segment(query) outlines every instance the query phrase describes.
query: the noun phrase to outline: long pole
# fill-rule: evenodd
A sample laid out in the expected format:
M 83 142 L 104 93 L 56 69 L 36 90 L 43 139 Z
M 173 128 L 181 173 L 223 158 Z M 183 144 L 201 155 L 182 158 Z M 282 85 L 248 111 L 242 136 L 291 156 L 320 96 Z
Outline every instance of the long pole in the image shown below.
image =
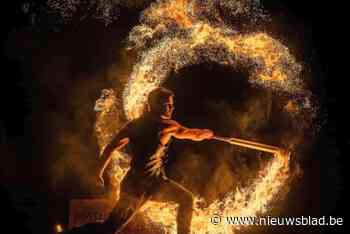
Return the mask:
M 225 137 L 215 136 L 211 139 L 213 139 L 229 143 L 229 144 L 241 146 L 247 148 L 253 149 L 270 153 L 274 154 L 279 153 L 280 153 L 282 149 L 278 147 L 264 144 L 255 142 L 254 141 L 250 141 L 237 138 L 231 138 Z

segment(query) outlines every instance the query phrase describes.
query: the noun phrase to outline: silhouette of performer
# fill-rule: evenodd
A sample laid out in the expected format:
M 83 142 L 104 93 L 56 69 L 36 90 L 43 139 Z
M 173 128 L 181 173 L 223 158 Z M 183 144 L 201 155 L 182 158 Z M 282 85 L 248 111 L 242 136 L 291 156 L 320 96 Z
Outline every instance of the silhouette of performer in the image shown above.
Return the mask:
M 103 176 L 105 169 L 110 161 L 113 150 L 121 150 L 127 146 L 129 146 L 132 156 L 130 169 L 121 183 L 120 192 L 120 197 L 108 218 L 102 223 L 91 223 L 78 228 L 74 228 L 66 233 L 84 233 L 113 234 L 122 228 L 131 220 L 138 210 L 146 201 L 159 199 L 158 193 L 162 190 L 161 201 L 172 201 L 178 203 L 177 224 L 178 230 L 178 234 L 190 234 L 194 198 L 191 192 L 178 183 L 168 178 L 165 173 L 165 166 L 167 159 L 167 150 L 172 138 L 200 141 L 213 138 L 213 132 L 208 129 L 195 129 L 185 127 L 172 119 L 172 114 L 174 110 L 173 92 L 167 89 L 161 87 L 153 90 L 148 97 L 148 110 L 143 116 L 130 122 L 125 125 L 105 148 L 100 158 L 101 168 L 99 175 L 100 182 L 103 183 Z

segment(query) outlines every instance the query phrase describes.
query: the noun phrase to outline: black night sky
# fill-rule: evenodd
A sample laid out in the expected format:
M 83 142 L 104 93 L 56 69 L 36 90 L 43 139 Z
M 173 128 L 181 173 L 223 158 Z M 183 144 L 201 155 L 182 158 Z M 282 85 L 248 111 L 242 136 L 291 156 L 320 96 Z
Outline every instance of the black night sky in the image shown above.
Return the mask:
M 1 168 L 0 175 L 1 195 L 0 199 L 3 215 L 1 229 L 5 226 L 12 229 L 9 233 L 53 233 L 52 228 L 55 223 L 67 224 L 68 202 L 71 197 L 90 196 L 89 192 L 84 192 L 87 185 L 82 185 L 72 179 L 75 190 L 65 187 L 60 187 L 59 194 L 51 185 L 49 165 L 59 160 L 60 150 L 48 157 L 47 152 L 51 144 L 55 144 L 54 134 L 65 127 L 77 132 L 74 122 L 78 117 L 73 110 L 81 101 L 70 103 L 72 95 L 82 83 L 87 96 L 85 109 L 92 106 L 100 94 L 100 90 L 111 86 L 113 82 L 107 79 L 96 82 L 94 74 L 114 62 L 116 51 L 123 46 L 123 40 L 134 25 L 138 22 L 139 10 L 123 9 L 117 22 L 110 27 L 105 27 L 99 23 L 87 21 L 72 22 L 64 27 L 59 33 L 46 30 L 30 32 L 28 28 L 30 18 L 21 11 L 22 2 L 16 1 L 3 2 L 2 27 L 2 58 L 0 140 Z M 322 116 L 326 120 L 311 152 L 318 157 L 304 161 L 305 179 L 291 195 L 295 200 L 290 202 L 287 215 L 335 216 L 344 218 L 347 224 L 345 191 L 346 181 L 345 177 L 347 150 L 350 145 L 347 112 L 348 107 L 347 64 L 346 58 L 340 55 L 346 52 L 341 40 L 347 29 L 339 3 L 326 2 L 281 0 L 282 1 L 262 1 L 264 7 L 274 17 L 278 18 L 280 23 L 271 25 L 268 29 L 283 40 L 292 42 L 291 52 L 298 50 L 297 58 L 309 64 L 313 77 L 318 77 L 311 87 L 312 91 L 319 96 Z M 225 77 L 226 71 L 214 66 L 211 70 L 206 70 L 207 75 L 201 83 L 198 79 L 187 81 L 185 90 L 180 90 L 176 83 L 166 83 L 176 92 L 189 93 L 198 99 L 192 99 L 193 104 L 201 98 L 199 91 L 191 88 L 200 83 L 202 92 L 213 89 L 210 77 L 218 73 Z M 48 72 L 42 68 L 56 56 L 63 58 L 67 53 L 73 61 L 80 60 L 68 69 L 72 75 L 64 78 L 64 73 L 60 74 L 60 67 L 53 65 L 52 71 L 56 72 L 50 80 L 37 79 L 38 75 Z M 266 228 L 259 233 L 345 233 L 345 227 L 322 227 L 307 229 L 282 229 L 272 230 Z M 224 79 L 222 83 L 217 85 L 210 94 L 212 98 L 224 98 L 235 85 Z M 88 150 L 91 155 L 96 155 L 98 151 L 93 137 L 87 135 L 85 142 L 89 143 Z M 181 72 L 181 74 L 195 74 L 206 68 L 198 66 Z M 92 127 L 94 120 L 93 116 L 86 115 L 81 121 L 87 125 Z M 182 105 L 177 104 L 179 113 L 187 112 Z M 179 103 L 185 102 L 186 97 L 179 95 Z M 94 169 L 94 162 L 87 162 L 88 168 Z M 65 122 L 56 120 L 57 116 L 64 116 Z M 65 175 L 67 178 L 74 177 L 74 173 Z M 202 107 L 198 106 L 198 110 L 193 112 L 199 113 Z M 87 134 L 93 129 L 86 129 Z M 44 25 L 51 22 L 40 22 Z M 178 119 L 184 118 L 179 114 Z

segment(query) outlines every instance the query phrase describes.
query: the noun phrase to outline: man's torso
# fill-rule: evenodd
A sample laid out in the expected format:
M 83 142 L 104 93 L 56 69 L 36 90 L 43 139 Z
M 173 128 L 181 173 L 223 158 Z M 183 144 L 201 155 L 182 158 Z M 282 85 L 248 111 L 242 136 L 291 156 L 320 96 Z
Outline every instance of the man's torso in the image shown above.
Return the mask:
M 155 177 L 159 176 L 164 172 L 164 168 L 167 161 L 167 152 L 170 141 L 165 145 L 161 145 L 160 138 L 163 129 L 169 126 L 169 123 L 165 122 L 160 119 L 153 118 L 149 115 L 145 115 L 140 118 L 132 121 L 128 124 L 127 128 L 129 140 L 129 152 L 132 156 L 131 165 L 131 170 L 135 170 L 139 173 L 149 176 Z

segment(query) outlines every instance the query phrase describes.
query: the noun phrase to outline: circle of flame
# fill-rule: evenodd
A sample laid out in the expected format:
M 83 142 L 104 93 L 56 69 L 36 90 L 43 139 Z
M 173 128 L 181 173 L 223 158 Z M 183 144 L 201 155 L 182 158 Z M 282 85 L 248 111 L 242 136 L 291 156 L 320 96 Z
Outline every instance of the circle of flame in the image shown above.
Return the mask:
M 263 33 L 244 36 L 227 37 L 218 29 L 213 28 L 206 24 L 197 24 L 191 31 L 190 37 L 185 39 L 164 40 L 156 47 L 144 54 L 140 62 L 134 66 L 133 72 L 124 93 L 124 110 L 129 121 L 142 115 L 145 106 L 148 93 L 163 83 L 172 69 L 177 70 L 190 64 L 194 64 L 198 60 L 196 50 L 202 46 L 215 47 L 223 46 L 228 53 L 232 53 L 235 60 L 221 60 L 217 57 L 207 58 L 214 62 L 231 65 L 250 59 L 257 62 L 263 61 L 263 66 L 251 72 L 250 80 L 252 83 L 289 92 L 299 91 L 301 82 L 296 82 L 295 75 L 299 68 L 297 64 L 291 62 L 292 56 L 285 51 L 289 51 L 277 41 Z M 277 160 L 273 159 L 266 167 L 264 172 L 265 176 L 257 179 L 254 185 L 242 191 L 233 191 L 227 195 L 225 199 L 211 204 L 208 208 L 197 210 L 192 220 L 192 230 L 196 230 L 195 233 L 204 233 L 211 229 L 221 233 L 233 233 L 232 225 L 212 226 L 209 221 L 212 214 L 219 213 L 223 216 L 233 216 L 237 217 L 248 216 L 254 216 L 259 212 L 265 212 L 268 205 L 281 188 L 289 176 L 288 166 Z M 159 213 L 159 204 L 149 203 L 143 210 L 145 216 L 156 222 L 159 217 L 155 217 L 155 213 Z M 164 221 L 168 217 L 175 217 L 175 209 L 169 207 L 167 211 L 163 209 L 162 216 Z M 289 61 L 291 70 L 287 73 L 282 70 L 280 64 L 284 61 Z M 159 61 L 168 61 L 162 64 L 175 64 L 172 66 L 159 66 Z M 172 226 L 172 232 L 176 233 L 175 224 L 167 226 Z M 179 58 L 187 58 L 191 58 L 179 61 Z M 226 207 L 222 211 L 219 207 Z M 246 200 L 248 193 L 250 198 Z

